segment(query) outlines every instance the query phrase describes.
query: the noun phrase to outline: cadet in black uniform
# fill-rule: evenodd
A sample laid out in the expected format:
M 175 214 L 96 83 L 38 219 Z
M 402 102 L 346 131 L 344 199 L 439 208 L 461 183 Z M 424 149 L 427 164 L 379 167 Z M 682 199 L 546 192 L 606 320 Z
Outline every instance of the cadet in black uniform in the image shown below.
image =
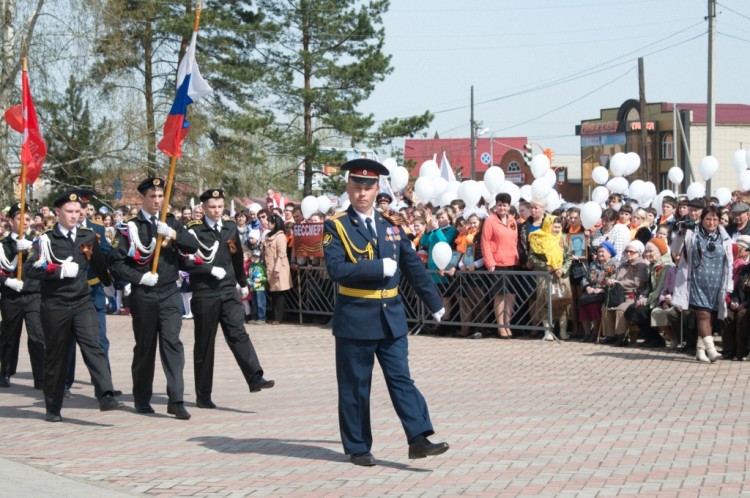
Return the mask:
M 339 400 L 339 424 L 344 450 L 354 465 L 375 466 L 375 459 L 371 452 L 372 438 L 370 419 L 370 390 L 375 356 L 381 366 L 392 403 L 405 431 L 409 447 L 409 459 L 441 454 L 448 450 L 448 443 L 432 443 L 426 438 L 434 433 L 426 403 L 410 376 L 408 361 L 408 330 L 403 302 L 398 289 L 402 272 L 407 277 L 435 320 L 439 321 L 445 312 L 435 286 L 399 224 L 403 221 L 388 213 L 375 210 L 373 206 L 378 190 L 379 175 L 388 175 L 388 168 L 375 161 L 357 158 L 342 165 L 341 170 L 349 172 L 346 190 L 352 205 L 345 211 L 325 221 L 323 241 L 325 261 L 330 278 L 338 284 L 332 330 L 336 341 L 336 365 Z
M 244 275 L 242 246 L 235 222 L 227 218 L 222 218 L 224 210 L 224 192 L 220 189 L 210 189 L 199 196 L 203 204 L 204 219 L 189 222 L 186 227 L 197 239 L 200 246 L 195 256 L 182 259 L 181 264 L 184 270 L 189 272 L 193 294 L 191 308 L 194 316 L 195 342 L 193 357 L 197 406 L 201 408 L 216 408 L 211 398 L 214 362 L 215 340 L 219 323 L 225 338 L 243 374 L 251 392 L 273 387 L 275 381 L 263 379 L 263 371 L 252 343 L 244 327 L 244 312 L 237 289 L 237 284 L 244 299 L 249 293 L 247 281 Z
M 44 374 L 44 338 L 39 311 L 40 307 L 40 288 L 41 284 L 39 280 L 24 278 L 20 280 L 16 278 L 18 265 L 23 266 L 33 242 L 28 238 L 18 239 L 18 233 L 20 226 L 20 203 L 15 203 L 9 208 L 8 215 L 13 232 L 2 240 L 2 249 L 0 249 L 0 311 L 2 315 L 2 323 L 0 327 L 0 387 L 10 387 L 10 377 L 16 373 L 22 328 L 25 321 L 28 338 L 27 341 L 35 389 L 42 389 Z M 30 227 L 31 220 L 26 206 L 24 227 Z M 22 260 L 17 260 L 20 251 Z
M 179 337 L 182 321 L 181 301 L 176 283 L 178 279 L 178 259 L 177 248 L 186 253 L 194 254 L 198 247 L 198 241 L 185 230 L 184 226 L 169 214 L 165 223 L 159 221 L 159 216 L 164 200 L 164 180 L 160 178 L 147 178 L 136 187 L 141 195 L 141 209 L 138 215 L 125 220 L 118 225 L 109 260 L 111 270 L 117 280 L 129 282 L 132 288 L 130 302 L 135 343 L 132 367 L 134 405 L 137 413 L 155 413 L 150 404 L 153 383 L 157 338 L 163 367 L 167 379 L 168 413 L 173 414 L 179 419 L 189 419 L 190 415 L 183 405 L 184 383 L 183 377 L 184 361 L 184 349 Z M 157 274 L 151 274 L 152 263 L 156 247 L 157 233 L 166 237 L 160 252 Z
M 99 323 L 90 296 L 90 290 L 87 281 L 87 270 L 90 265 L 105 286 L 112 284 L 99 244 L 92 230 L 76 226 L 81 216 L 81 205 L 77 191 L 69 191 L 58 198 L 54 204 L 58 222 L 53 229 L 48 230 L 35 239 L 32 256 L 24 263 L 24 272 L 28 277 L 41 280 L 41 321 L 45 339 L 44 388 L 47 421 L 58 422 L 62 420 L 60 413 L 63 400 L 68 348 L 71 338 L 75 336 L 95 388 L 102 412 L 120 408 L 124 405 L 114 399 L 111 377 L 104 352 L 99 343 Z

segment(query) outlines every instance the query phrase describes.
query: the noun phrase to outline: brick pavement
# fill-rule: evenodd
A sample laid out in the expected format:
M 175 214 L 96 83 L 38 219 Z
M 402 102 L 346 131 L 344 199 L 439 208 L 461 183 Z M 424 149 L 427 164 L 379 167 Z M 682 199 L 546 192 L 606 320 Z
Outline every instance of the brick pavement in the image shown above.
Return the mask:
M 467 340 L 422 336 L 410 338 L 412 373 L 429 404 L 438 439 L 450 442 L 450 452 L 432 459 L 408 461 L 406 443 L 377 368 L 373 389 L 373 426 L 378 467 L 353 467 L 342 453 L 338 437 L 333 342 L 330 330 L 313 326 L 253 326 L 249 329 L 268 376 L 278 382 L 274 389 L 250 395 L 224 339 L 218 339 L 214 398 L 219 410 L 196 409 L 192 389 L 192 321 L 184 322 L 183 335 L 188 359 L 185 372 L 187 405 L 194 418 L 183 422 L 166 415 L 165 378 L 157 366 L 153 416 L 136 415 L 132 409 L 129 369 L 133 342 L 129 317 L 110 316 L 109 321 L 113 378 L 129 408 L 121 412 L 99 413 L 85 369 L 80 360 L 72 398 L 63 405 L 63 424 L 44 423 L 42 393 L 32 390 L 25 344 L 13 388 L 0 391 L 0 415 L 3 427 L 0 456 L 14 465 L 0 465 L 0 478 L 13 487 L 2 490 L 5 496 L 43 496 L 32 483 L 46 482 L 57 491 L 63 483 L 80 483 L 79 495 L 127 493 L 166 496 L 552 496 L 750 496 L 747 456 L 750 451 L 748 399 L 750 364 L 724 361 L 709 366 L 664 350 L 646 351 L 576 343 L 555 344 L 532 340 Z M 18 465 L 26 469 L 28 485 L 9 478 L 8 471 L 18 477 Z

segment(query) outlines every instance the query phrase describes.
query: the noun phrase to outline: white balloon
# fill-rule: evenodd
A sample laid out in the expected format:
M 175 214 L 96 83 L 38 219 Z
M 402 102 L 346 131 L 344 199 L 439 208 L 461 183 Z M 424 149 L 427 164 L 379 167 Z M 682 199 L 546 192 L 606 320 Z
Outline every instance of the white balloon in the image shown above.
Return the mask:
M 637 179 L 630 184 L 628 190 L 628 197 L 638 200 L 640 204 L 640 199 L 644 192 L 645 192 L 644 187 L 644 183 L 641 179 Z
M 649 181 L 643 183 L 643 191 L 642 196 L 639 200 L 639 203 L 643 205 L 642 207 L 648 207 L 655 198 L 657 193 L 655 184 Z
M 481 198 L 482 194 L 479 184 L 473 180 L 467 180 L 462 182 L 458 192 L 458 197 L 464 201 L 466 205 L 466 208 L 471 208 L 475 207 Z
M 343 206 L 343 203 L 349 201 L 349 196 L 348 192 L 344 192 L 339 198 L 338 202 L 339 206 Z
M 626 170 L 625 176 L 631 175 L 637 171 L 641 164 L 641 159 L 638 153 L 634 152 L 627 152 L 626 156 L 628 160 L 628 166 Z
M 689 185 L 686 191 L 687 196 L 689 200 L 694 200 L 692 199 L 700 198 L 705 196 L 705 187 L 702 183 L 698 182 L 694 182 Z
M 721 187 L 714 190 L 714 195 L 718 200 L 720 206 L 726 206 L 731 200 L 731 190 L 725 187 Z
M 553 189 L 546 178 L 538 178 L 533 181 L 531 188 L 532 198 L 546 198 L 549 192 Z
M 746 170 L 741 173 L 740 172 L 739 181 L 740 189 L 744 191 L 750 190 L 750 170 Z
M 301 207 L 302 212 L 305 219 L 309 219 L 318 209 L 318 201 L 316 197 L 312 196 L 307 196 L 302 200 Z
M 610 163 L 610 170 L 615 177 L 620 177 L 624 176 L 626 172 L 628 167 L 629 161 L 625 153 L 619 152 L 611 156 Z
M 531 162 L 530 167 L 532 174 L 536 179 L 540 178 L 545 175 L 550 168 L 550 160 L 546 155 L 542 154 L 538 154 L 533 157 Z
M 248 210 L 257 214 L 262 208 L 263 207 L 259 204 L 254 202 L 255 203 L 251 203 L 248 207 Z
M 558 209 L 562 202 L 560 196 L 556 190 L 550 190 L 546 197 L 547 205 L 546 211 L 551 212 Z
M 522 195 L 522 190 L 515 183 L 505 180 L 501 186 L 499 192 L 508 193 L 511 197 L 511 205 L 516 207 Z
M 533 196 L 532 189 L 531 185 L 523 185 L 520 189 L 520 195 L 522 199 L 528 202 L 532 200 Z
M 718 161 L 715 157 L 711 156 L 706 156 L 701 160 L 700 165 L 700 170 L 703 180 L 706 181 L 710 180 L 718 171 L 719 165 Z
M 487 188 L 491 193 L 497 193 L 505 180 L 505 176 L 503 171 L 500 167 L 494 166 L 490 166 L 485 173 L 484 177 L 484 181 Z
M 435 198 L 440 198 L 444 192 L 446 192 L 448 188 L 448 181 L 441 177 L 433 179 L 433 185 L 434 189 L 433 196 Z
M 445 192 L 444 192 L 440 198 L 440 200 L 439 204 L 442 206 L 450 205 L 450 203 L 454 200 L 458 198 L 455 192 L 449 190 Z
M 582 225 L 586 230 L 590 229 L 601 219 L 602 211 L 600 204 L 595 201 L 589 201 L 582 206 L 580 216 Z
M 748 150 L 746 155 L 746 159 L 747 167 L 750 168 L 750 150 Z
M 608 182 L 606 186 L 612 193 L 623 194 L 627 193 L 628 185 L 628 181 L 623 177 L 620 176 L 613 178 Z
M 592 191 L 591 198 L 593 202 L 599 205 L 604 204 L 610 196 L 610 191 L 604 186 L 598 186 Z
M 402 166 L 398 166 L 391 172 L 390 179 L 391 186 L 394 191 L 398 191 L 402 189 L 407 186 L 409 179 L 409 173 L 407 169 Z
M 548 169 L 543 178 L 544 178 L 549 182 L 551 187 L 554 188 L 554 185 L 555 187 L 557 181 L 557 177 L 555 171 L 551 169 Z
M 669 169 L 668 174 L 668 179 L 673 183 L 677 184 L 681 184 L 684 178 L 684 174 L 682 170 L 679 166 L 674 166 Z
M 416 181 L 414 186 L 414 190 L 420 202 L 426 203 L 433 197 L 434 191 L 434 184 L 432 178 L 425 176 L 420 176 Z
M 604 166 L 598 166 L 592 169 L 592 178 L 594 182 L 600 185 L 604 185 L 609 179 L 609 172 Z
M 317 210 L 322 213 L 327 214 L 330 209 L 331 205 L 331 201 L 326 195 L 322 195 L 317 198 Z
M 398 167 L 398 165 L 395 159 L 389 157 L 383 161 L 383 165 L 389 170 L 389 174 L 392 174 L 394 170 Z
M 340 206 L 340 210 L 343 211 L 347 210 L 350 205 L 350 202 L 348 198 L 347 200 L 343 201 Z
M 478 183 L 480 190 L 482 200 L 483 199 L 488 203 L 492 201 L 494 199 L 494 195 L 489 191 L 484 181 L 479 181 Z
M 419 172 L 419 176 L 422 177 L 426 176 L 430 178 L 436 178 L 440 176 L 440 169 L 436 161 L 432 160 L 428 160 L 423 162 L 420 168 Z
M 443 270 L 447 267 L 451 260 L 452 256 L 452 250 L 449 243 L 440 241 L 442 242 L 438 242 L 433 246 L 431 256 L 438 269 Z
M 455 193 L 459 193 L 458 192 L 462 183 L 456 180 L 454 180 L 449 182 L 448 186 L 448 190 Z
M 735 151 L 732 157 L 732 165 L 735 170 L 738 174 L 747 169 L 748 167 L 747 159 L 747 155 L 750 151 L 746 151 L 742 149 Z

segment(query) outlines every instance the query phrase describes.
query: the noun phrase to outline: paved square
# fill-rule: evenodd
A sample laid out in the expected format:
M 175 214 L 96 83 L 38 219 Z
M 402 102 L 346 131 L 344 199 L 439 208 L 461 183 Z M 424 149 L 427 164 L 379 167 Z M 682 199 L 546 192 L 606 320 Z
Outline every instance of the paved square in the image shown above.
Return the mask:
M 19 371 L 10 389 L 0 389 L 0 472 L 4 496 L 158 495 L 169 496 L 622 496 L 750 496 L 747 461 L 750 448 L 750 363 L 723 361 L 710 365 L 664 350 L 624 349 L 570 342 L 559 344 L 530 340 L 473 340 L 419 336 L 409 338 L 412 375 L 427 400 L 437 433 L 434 439 L 450 442 L 450 452 L 435 458 L 409 461 L 407 445 L 377 366 L 372 401 L 375 468 L 354 467 L 342 453 L 338 434 L 333 339 L 329 329 L 314 326 L 280 325 L 247 326 L 267 375 L 277 387 L 251 395 L 223 338 L 218 338 L 213 400 L 219 409 L 201 410 L 194 406 L 192 359 L 192 321 L 184 321 L 186 405 L 193 418 L 183 422 L 166 415 L 165 379 L 160 365 L 156 365 L 154 415 L 137 415 L 132 408 L 130 369 L 133 341 L 130 317 L 108 316 L 114 385 L 125 392 L 126 411 L 100 413 L 80 353 L 73 397 L 63 403 L 63 423 L 45 423 L 42 392 L 33 390 L 26 346 L 22 344 Z

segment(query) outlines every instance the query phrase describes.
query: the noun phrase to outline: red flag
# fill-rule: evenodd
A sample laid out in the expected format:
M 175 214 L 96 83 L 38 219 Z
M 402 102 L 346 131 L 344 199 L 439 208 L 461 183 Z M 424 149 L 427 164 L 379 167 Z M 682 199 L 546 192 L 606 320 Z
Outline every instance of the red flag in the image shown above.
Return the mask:
M 30 184 L 34 183 L 39 176 L 46 157 L 47 148 L 41 133 L 30 90 L 27 72 L 23 70 L 22 75 L 22 105 L 23 131 L 24 135 L 21 153 L 21 160 L 22 164 L 26 165 L 26 182 Z
M 11 107 L 5 112 L 4 117 L 5 120 L 12 129 L 20 133 L 23 133 L 23 122 L 21 105 L 19 104 Z

